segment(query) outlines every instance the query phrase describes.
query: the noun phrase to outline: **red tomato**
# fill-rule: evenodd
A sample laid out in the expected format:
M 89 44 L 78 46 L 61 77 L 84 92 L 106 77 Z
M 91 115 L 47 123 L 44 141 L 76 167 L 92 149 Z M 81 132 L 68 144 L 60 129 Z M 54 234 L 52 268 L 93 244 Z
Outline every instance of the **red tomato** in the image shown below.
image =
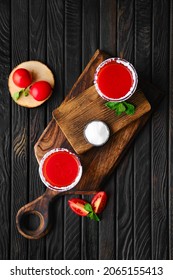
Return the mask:
M 85 200 L 77 198 L 73 198 L 69 200 L 68 199 L 68 203 L 73 212 L 74 212 L 79 215 L 82 216 L 87 216 L 89 212 L 84 209 L 84 205 L 88 203 L 88 202 L 85 201 Z
M 107 201 L 107 196 L 105 192 L 104 191 L 100 191 L 102 192 L 99 192 L 92 198 L 91 205 L 93 209 L 93 211 L 97 214 L 98 212 L 98 214 L 102 212 L 104 209 L 106 205 Z
M 38 101 L 42 101 L 48 98 L 52 91 L 51 85 L 46 81 L 38 81 L 34 83 L 33 83 L 31 87 L 30 88 L 30 93 L 33 97 L 34 99 Z
M 31 84 L 32 80 L 32 79 L 31 75 L 29 71 L 23 68 L 18 68 L 20 69 L 15 70 L 13 74 L 13 78 L 12 76 L 13 81 L 15 84 L 17 86 L 21 88 L 25 88 L 29 86 Z

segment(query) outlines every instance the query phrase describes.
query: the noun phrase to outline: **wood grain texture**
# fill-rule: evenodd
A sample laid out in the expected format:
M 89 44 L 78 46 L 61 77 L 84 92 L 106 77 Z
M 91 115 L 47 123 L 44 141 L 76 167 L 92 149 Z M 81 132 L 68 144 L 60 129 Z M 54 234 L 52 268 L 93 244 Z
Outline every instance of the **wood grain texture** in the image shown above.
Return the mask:
M 81 67 L 80 55 L 81 51 L 81 42 L 80 38 L 81 34 L 81 1 L 65 1 L 65 32 L 64 36 L 65 44 L 65 69 L 64 73 L 65 77 L 65 93 L 67 94 L 73 83 L 80 73 Z M 65 202 L 65 206 L 64 221 L 65 219 L 64 228 L 64 258 L 69 259 L 80 259 L 80 219 L 69 211 L 69 207 L 67 203 L 68 199 L 70 199 L 70 195 L 64 198 Z
M 50 205 L 52 201 L 55 196 L 59 195 L 59 192 L 52 191 L 48 188 L 47 188 L 43 195 L 28 203 L 19 209 L 19 210 L 16 217 L 16 225 L 18 230 L 20 234 L 26 238 L 31 239 L 37 239 L 41 238 L 46 234 L 47 234 L 50 228 L 51 224 L 50 219 L 51 221 L 51 216 L 50 211 L 51 205 Z M 33 220 L 32 225 L 31 229 L 27 226 L 30 224 L 29 219 L 31 220 L 31 216 L 38 220 L 35 224 Z
M 65 3 L 65 28 L 64 32 L 65 32 L 64 36 L 65 44 L 65 67 L 64 71 L 65 77 L 65 85 L 64 83 L 65 89 L 65 95 L 67 95 L 71 89 L 73 85 L 79 76 L 81 72 L 81 62 L 82 46 L 82 42 L 81 38 L 82 34 L 82 1 L 78 0 L 74 1 L 75 0 L 66 0 Z
M 83 7 L 82 30 L 82 68 L 84 68 L 88 62 L 95 51 L 96 49 L 100 48 L 99 43 L 100 45 L 100 1 L 95 0 L 91 1 L 87 0 L 83 0 Z M 83 248 L 82 255 L 82 259 L 93 259 L 97 258 L 98 247 L 98 243 L 96 241 L 95 246 L 95 251 L 90 245 L 90 241 L 93 245 L 95 241 L 95 235 L 98 231 L 98 224 L 94 223 L 91 224 L 88 220 L 83 220 L 82 227 L 82 237 L 83 243 L 82 250 Z M 91 75 L 93 75 L 92 73 L 91 71 Z
M 81 247 L 82 259 L 91 260 L 97 260 L 99 255 L 99 223 L 95 221 L 91 221 L 90 219 L 84 219 L 83 217 L 82 222 L 82 242 Z M 83 198 L 90 203 L 92 198 L 92 196 L 84 196 Z
M 100 0 L 100 45 L 100 49 L 110 54 L 110 56 L 115 57 L 117 53 L 117 48 L 116 50 L 117 42 L 117 1 L 115 0 Z M 111 25 L 110 23 L 111 21 Z
M 169 163 L 168 167 L 169 169 L 169 179 L 168 183 L 169 189 L 169 209 L 171 209 L 169 212 L 169 259 L 173 260 L 173 172 L 172 174 L 173 166 L 173 150 L 172 146 L 173 140 L 173 4 L 171 0 L 170 5 L 170 35 L 169 33 L 170 38 L 169 61 L 169 159 L 168 157 Z
M 135 206 L 134 211 L 134 259 L 151 259 L 151 217 L 150 219 L 151 211 L 151 158 L 150 154 L 151 140 L 150 134 L 151 124 L 151 120 L 141 132 L 140 137 L 137 138 L 134 149 L 134 202 Z M 151 80 L 151 34 L 152 8 L 151 1 L 142 1 L 136 1 L 135 8 L 135 66 L 138 74 L 149 81 Z
M 133 171 L 134 173 L 133 164 L 133 148 L 131 148 L 125 158 L 123 162 L 121 162 L 117 170 L 116 190 L 117 190 L 116 194 L 117 214 L 118 219 L 116 221 L 117 235 L 116 254 L 117 259 L 134 259 L 134 226 L 133 222 L 134 218 L 134 207 Z M 134 60 L 134 1 L 122 0 L 124 1 L 118 1 L 118 10 L 117 33 L 117 52 L 118 56 L 122 56 L 133 64 Z
M 115 182 L 116 172 L 115 170 L 108 180 L 101 186 L 106 192 L 108 196 L 108 203 L 106 208 L 102 215 L 102 220 L 99 226 L 99 259 L 114 259 L 116 258 L 115 254 L 116 250 L 116 230 L 115 226 L 116 222 L 116 211 L 115 198 L 116 186 Z M 117 55 L 117 23 L 117 1 L 113 0 L 101 0 L 100 3 L 100 48 L 108 52 L 113 57 Z M 110 217 L 107 220 L 107 214 Z M 110 229 L 105 231 L 105 228 Z
M 50 69 L 51 69 L 55 77 L 55 85 L 54 90 L 52 96 L 47 105 L 47 116 L 49 122 L 52 118 L 52 113 L 53 109 L 55 109 L 62 100 L 63 99 L 64 91 L 63 87 L 64 85 L 64 29 L 64 3 L 66 2 L 59 0 L 61 1 L 52 0 L 54 1 L 47 1 L 46 9 L 47 15 L 47 65 L 49 66 L 50 64 Z
M 73 0 L 65 1 L 65 33 L 64 37 L 65 43 L 65 58 L 64 85 L 65 95 L 67 95 L 71 89 L 76 80 L 79 76 L 81 72 L 81 64 L 82 42 L 81 38 L 82 32 L 82 1 L 78 0 L 77 1 Z M 68 200 L 72 197 L 69 195 L 64 197 L 64 259 L 81 259 L 81 219 L 70 210 L 68 203 Z M 74 197 L 78 197 L 77 195 Z
M 53 0 L 49 1 L 45 0 L 22 0 L 10 1 L 0 0 L 0 187 L 1 191 L 0 198 L 0 259 L 44 259 L 131 259 L 173 259 L 173 199 L 172 192 L 173 171 L 172 124 L 173 115 L 172 104 L 173 89 L 172 74 L 173 60 L 172 56 L 173 4 L 171 0 L 139 0 L 135 1 L 125 0 Z M 136 139 L 134 149 L 132 147 L 111 176 L 100 187 L 108 193 L 108 203 L 105 210 L 101 216 L 102 221 L 98 224 L 84 218 L 82 219 L 70 212 L 67 202 L 71 194 L 56 199 L 52 211 L 52 217 L 54 224 L 51 233 L 40 241 L 27 241 L 16 232 L 15 217 L 18 209 L 27 202 L 37 197 L 44 190 L 37 173 L 38 166 L 33 153 L 33 147 L 47 123 L 49 123 L 41 138 L 47 149 L 40 143 L 34 148 L 38 151 L 37 162 L 46 151 L 60 143 L 68 148 L 69 144 L 65 139 L 63 134 L 52 118 L 52 112 L 62 101 L 93 54 L 97 47 L 113 56 L 123 56 L 135 65 L 140 76 L 151 81 L 161 90 L 166 91 L 166 98 L 154 115 L 151 124 L 147 125 Z M 32 110 L 21 108 L 12 102 L 8 94 L 7 83 L 9 73 L 18 63 L 33 58 L 48 64 L 56 78 L 56 87 L 51 99 L 42 107 Z M 91 77 L 87 74 L 84 83 L 80 82 L 80 93 L 84 90 Z M 67 100 L 76 95 L 79 88 L 73 88 Z M 84 199 L 91 200 L 92 196 L 82 195 Z M 58 134 L 58 139 L 52 138 L 54 132 Z M 143 84 L 144 93 L 148 86 Z M 91 70 L 93 66 L 89 65 L 87 69 Z M 97 56 L 97 63 L 101 59 Z M 156 98 L 154 104 L 158 103 Z
M 36 59 L 46 64 L 46 0 L 33 1 L 35 0 L 30 0 L 29 13 L 29 28 L 30 32 L 29 36 L 30 40 L 29 57 L 31 61 Z M 45 127 L 46 105 L 46 104 L 36 109 L 30 111 L 29 118 L 30 122 L 29 139 L 29 152 L 30 156 L 29 161 L 29 170 L 30 174 L 29 187 L 29 201 L 31 201 L 43 194 L 45 188 L 41 182 L 39 177 L 38 170 L 38 164 L 34 156 L 34 146 L 37 140 L 40 136 Z M 28 254 L 28 259 L 45 259 L 46 255 L 45 245 L 45 239 L 34 241 L 29 241 Z
M 100 36 L 99 32 L 100 24 L 100 1 L 95 0 L 89 1 L 91 0 L 84 0 L 83 2 L 82 13 L 83 11 L 82 26 L 83 30 L 82 31 L 83 36 L 82 37 L 82 67 L 86 66 L 86 65 L 93 54 L 99 47 Z
M 167 122 L 168 100 L 168 94 L 167 97 L 154 115 L 152 125 L 152 195 L 152 220 L 153 224 L 152 239 L 152 259 L 168 259 L 168 233 L 167 229 L 168 221 L 167 209 L 168 205 L 168 165 L 167 142 L 168 129 Z M 164 16 L 164 13 L 169 14 L 169 1 L 153 1 L 153 57 L 152 78 L 152 82 L 168 93 L 168 84 L 169 80 L 168 69 L 169 65 L 168 48 L 168 44 L 169 18 Z M 164 33 L 159 30 L 164 30 Z
M 64 8 L 65 1 L 62 0 L 58 1 L 54 0 L 52 1 L 47 1 L 46 11 L 47 13 L 47 64 L 50 65 L 55 76 L 55 86 L 54 91 L 51 98 L 47 104 L 47 123 L 52 117 L 52 110 L 63 100 L 64 92 L 64 30 L 64 20 L 65 6 Z M 55 220 L 54 229 L 47 238 L 46 243 L 46 259 L 63 259 L 63 246 L 64 234 L 63 229 L 64 219 L 63 212 L 64 206 L 64 202 L 62 197 L 61 197 L 55 201 L 54 207 L 55 211 L 52 218 Z M 59 227 L 59 224 L 63 226 Z
M 94 85 L 93 85 L 78 96 L 72 99 L 67 103 L 61 105 L 53 111 L 53 115 L 62 131 L 73 148 L 77 154 L 82 154 L 86 152 L 94 146 L 85 140 L 84 132 L 86 125 L 90 122 L 94 120 L 100 120 L 106 123 L 110 130 L 110 137 L 131 123 L 145 114 L 151 110 L 151 106 L 140 89 L 136 90 L 134 94 L 128 101 L 135 106 L 135 112 L 133 115 L 129 115 L 123 114 L 119 116 L 116 115 L 114 110 L 110 110 L 109 108 L 105 106 L 105 100 L 101 98 L 98 94 Z
M 0 188 L 1 192 L 0 201 L 0 238 L 0 259 L 3 260 L 11 258 L 9 254 L 10 248 L 10 167 L 11 169 L 10 155 L 10 100 L 6 80 L 9 74 L 10 70 L 10 15 L 9 11 L 10 7 L 10 1 L 1 1 L 0 6 Z
M 12 169 L 11 192 L 11 235 L 11 259 L 27 259 L 28 242 L 17 232 L 15 221 L 15 217 L 19 208 L 26 203 L 28 198 L 28 194 L 27 183 L 29 174 L 28 173 L 28 113 L 27 109 L 19 106 L 12 101 Z M 16 2 L 12 1 L 12 16 L 11 20 L 12 38 L 11 44 L 12 48 L 12 54 L 11 52 L 12 60 L 12 68 L 22 62 L 28 60 L 28 1 L 24 0 L 24 1 L 17 0 Z M 23 42 L 21 45 L 21 37 Z

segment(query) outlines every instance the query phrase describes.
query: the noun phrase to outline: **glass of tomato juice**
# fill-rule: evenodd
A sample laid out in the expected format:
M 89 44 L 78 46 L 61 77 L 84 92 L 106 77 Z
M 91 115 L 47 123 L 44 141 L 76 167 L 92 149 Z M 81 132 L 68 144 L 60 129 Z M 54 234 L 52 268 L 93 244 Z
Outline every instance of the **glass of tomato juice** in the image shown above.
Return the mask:
M 48 152 L 44 155 L 40 162 L 39 169 L 39 171 L 40 177 L 43 183 L 49 188 L 56 191 L 65 191 L 69 190 L 74 187 L 75 187 L 81 178 L 82 174 L 82 167 L 79 158 L 73 153 L 66 149 L 62 148 L 55 148 Z
M 133 65 L 124 59 L 119 58 L 115 57 L 116 58 L 110 58 L 102 62 L 97 68 L 94 77 L 94 83 L 97 91 L 100 96 L 104 99 L 108 101 L 121 102 L 126 100 L 131 97 L 134 92 L 135 92 L 138 82 L 138 76 L 136 71 Z

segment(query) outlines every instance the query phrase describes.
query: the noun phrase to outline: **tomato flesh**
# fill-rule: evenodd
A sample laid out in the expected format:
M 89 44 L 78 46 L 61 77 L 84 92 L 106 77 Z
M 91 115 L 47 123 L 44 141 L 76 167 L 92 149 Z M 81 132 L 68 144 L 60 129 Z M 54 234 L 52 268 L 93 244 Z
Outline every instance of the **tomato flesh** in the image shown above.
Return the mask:
M 32 78 L 30 72 L 27 70 L 23 68 L 18 68 L 20 69 L 15 70 L 12 77 L 13 81 L 15 85 L 21 88 L 25 88 L 29 86 L 32 82 Z
M 38 81 L 34 83 L 30 88 L 30 93 L 33 97 L 34 99 L 38 101 L 42 101 L 48 98 L 50 95 L 52 91 L 51 85 L 46 81 Z
M 88 211 L 84 209 L 85 204 L 87 204 L 87 202 L 85 200 L 77 198 L 73 198 L 69 200 L 68 199 L 68 203 L 72 211 L 76 213 L 77 215 L 82 216 L 87 216 L 89 212 Z
M 100 191 L 102 192 L 99 192 L 92 198 L 91 205 L 93 209 L 93 211 L 97 214 L 101 213 L 104 209 L 106 205 L 107 201 L 107 196 L 105 192 L 104 191 Z

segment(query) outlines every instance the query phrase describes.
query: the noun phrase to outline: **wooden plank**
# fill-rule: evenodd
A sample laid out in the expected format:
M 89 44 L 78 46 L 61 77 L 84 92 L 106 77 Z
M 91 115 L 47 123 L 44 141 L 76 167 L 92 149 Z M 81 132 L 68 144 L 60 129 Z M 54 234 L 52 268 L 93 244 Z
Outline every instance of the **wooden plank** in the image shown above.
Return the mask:
M 59 1 L 53 0 L 51 1 L 47 1 L 47 63 L 51 68 L 55 76 L 55 86 L 53 94 L 51 98 L 47 104 L 47 123 L 52 117 L 52 110 L 63 100 L 64 92 L 63 85 L 64 87 L 64 24 L 64 2 L 66 1 L 61 0 Z M 64 234 L 63 230 L 64 218 L 63 212 L 64 206 L 64 199 L 61 197 L 55 201 L 53 210 L 54 210 L 52 219 L 55 221 L 53 229 L 47 238 L 46 243 L 46 259 L 63 259 L 63 250 Z M 57 133 L 56 132 L 56 128 L 53 127 L 53 132 Z
M 152 259 L 168 259 L 168 230 L 167 232 L 168 224 L 168 155 L 167 150 L 168 128 L 167 121 L 168 101 L 168 97 L 167 97 L 154 115 L 152 125 L 152 196 L 152 221 L 153 225 L 152 232 Z M 169 66 L 168 46 L 169 30 L 169 1 L 153 1 L 153 38 L 152 36 L 153 43 L 153 57 L 152 78 L 152 82 L 162 89 L 168 92 L 169 76 L 168 68 Z
M 46 64 L 46 4 L 45 0 L 37 0 L 39 1 L 30 0 L 30 4 L 28 14 L 29 12 L 29 20 L 30 18 L 29 27 L 30 32 L 29 35 L 30 44 L 29 53 L 29 60 L 37 60 L 42 62 Z M 44 192 L 45 188 L 43 184 L 40 184 L 40 180 L 38 172 L 38 164 L 34 156 L 34 147 L 35 143 L 41 134 L 44 129 L 45 125 L 46 110 L 46 104 L 42 105 L 44 106 L 30 110 L 29 115 L 30 126 L 29 131 L 29 156 L 30 154 L 29 161 L 29 201 L 33 200 L 39 196 Z M 28 254 L 28 259 L 45 259 L 45 239 L 34 241 L 35 240 L 29 241 Z
M 169 140 L 168 144 L 169 152 L 169 159 L 168 157 L 169 163 L 168 161 L 169 167 L 168 165 L 169 171 L 168 183 L 169 191 L 169 259 L 172 260 L 173 258 L 173 171 L 172 173 L 173 167 L 173 145 L 172 147 L 173 139 L 173 89 L 173 4 L 171 0 L 170 3 L 170 30 L 169 37 L 170 35 L 169 55 L 170 55 L 169 60 Z
M 105 100 L 100 97 L 97 92 L 94 85 L 93 85 L 78 96 L 72 99 L 67 103 L 62 104 L 58 108 L 53 111 L 53 115 L 65 136 L 77 154 L 82 154 L 86 152 L 94 146 L 87 142 L 84 136 L 84 129 L 88 123 L 94 120 L 100 120 L 106 123 L 110 130 L 110 136 L 111 136 L 134 121 L 139 118 L 143 115 L 150 111 L 151 107 L 144 94 L 139 88 L 135 93 L 128 101 L 135 106 L 135 113 L 132 115 L 121 114 L 120 116 L 117 116 L 114 111 L 105 106 Z
M 100 10 L 100 1 L 95 0 L 89 1 L 90 0 L 86 0 L 84 1 L 83 2 L 83 20 L 82 43 L 82 63 L 83 69 L 85 65 L 86 65 L 97 48 L 99 48 L 100 34 L 100 20 L 99 16 Z M 97 241 L 97 235 L 99 227 L 100 226 L 96 223 L 92 223 L 88 220 L 87 219 L 83 219 L 82 228 L 82 238 L 83 242 L 82 255 L 82 259 L 97 259 L 98 255 L 99 245 Z M 94 248 L 90 244 L 94 244 Z
M 117 44 L 117 1 L 113 0 L 100 0 L 100 45 L 100 49 L 110 54 L 110 56 L 115 57 L 117 52 L 116 48 Z
M 89 1 L 91 0 L 86 0 L 84 1 L 83 2 L 83 19 L 82 26 L 83 24 L 82 39 L 82 57 L 83 61 L 82 62 L 82 66 L 85 67 L 88 62 L 95 51 L 99 48 L 100 34 L 99 30 L 100 26 L 99 14 L 100 6 L 99 1 L 95 0 Z
M 112 175 L 106 181 L 102 187 L 106 192 L 108 196 L 108 202 L 106 207 L 103 213 L 101 218 L 101 222 L 99 225 L 99 259 L 115 259 L 115 252 L 116 248 L 115 247 L 116 234 L 115 223 L 116 217 L 115 192 L 116 188 L 115 181 L 116 171 L 114 171 Z M 116 39 L 117 31 L 117 27 L 116 23 L 117 19 L 117 1 L 113 0 L 101 0 L 100 3 L 100 48 L 108 52 L 111 56 L 116 57 L 116 51 L 117 37 Z
M 81 237 L 82 238 L 81 254 L 82 259 L 86 259 L 89 260 L 94 259 L 98 259 L 99 255 L 99 223 L 95 221 L 93 221 L 88 218 L 84 217 L 83 219 L 82 217 L 82 229 L 83 233 Z M 84 195 L 82 198 L 88 202 L 90 203 L 93 196 L 94 195 L 87 195 L 89 196 Z
M 133 259 L 134 255 L 133 245 L 134 239 L 134 233 L 133 220 L 134 216 L 133 201 L 134 192 L 133 185 L 133 148 L 131 148 L 127 154 L 124 159 L 120 164 L 117 170 L 116 189 L 117 187 L 116 197 L 117 211 L 116 216 L 117 214 L 116 226 L 117 230 L 116 235 L 117 233 L 116 255 L 116 258 L 121 259 Z M 121 1 L 118 0 L 118 11 L 117 34 L 117 50 L 118 56 L 122 56 L 133 64 L 134 60 L 134 1 L 123 0 Z
M 64 48 L 65 50 L 65 57 L 64 55 L 65 63 L 65 67 L 64 71 L 65 75 L 64 80 L 65 78 L 65 95 L 67 95 L 73 86 L 79 76 L 81 72 L 81 66 L 82 44 L 81 40 L 82 34 L 82 1 L 78 0 L 69 0 L 65 1 L 65 28 L 64 32 L 65 32 L 64 36 L 65 44 Z
M 1 191 L 0 202 L 0 239 L 0 259 L 3 260 L 10 258 L 10 221 L 10 196 L 11 188 L 10 179 L 11 163 L 10 152 L 11 146 L 10 131 L 10 104 L 11 106 L 10 98 L 6 81 L 10 71 L 10 1 L 5 0 L 0 2 L 0 187 Z
M 47 64 L 52 71 L 55 77 L 55 85 L 53 93 L 51 98 L 47 104 L 47 123 L 52 119 L 52 111 L 62 102 L 64 94 L 64 87 L 63 89 L 64 83 L 64 7 L 65 1 L 60 0 L 60 1 L 53 0 L 47 2 Z
M 134 193 L 134 203 L 135 207 L 134 216 L 134 259 L 151 259 L 151 191 L 151 163 L 150 159 L 151 157 L 150 152 L 151 140 L 150 136 L 151 122 L 150 120 L 149 122 L 141 132 L 140 135 L 136 140 L 134 148 Z M 137 1 L 135 5 L 135 45 L 135 66 L 138 74 L 150 82 L 151 79 L 151 32 L 152 4 L 150 0 L 145 1 Z
M 65 93 L 67 94 L 80 74 L 81 72 L 81 54 L 82 48 L 81 44 L 82 28 L 82 1 L 78 0 L 66 0 L 65 3 L 65 64 L 65 85 L 64 83 Z M 67 195 L 64 199 L 64 255 L 64 259 L 81 259 L 81 219 L 76 215 L 72 212 L 68 205 L 68 200 L 75 195 Z
M 12 101 L 12 169 L 11 192 L 11 259 L 27 259 L 27 254 L 28 244 L 27 240 L 22 237 L 18 232 L 16 227 L 15 218 L 18 210 L 22 206 L 27 202 L 28 196 L 28 185 L 27 183 L 29 174 L 28 173 L 28 110 L 25 108 L 19 106 Z M 12 68 L 18 64 L 24 61 L 28 60 L 28 1 L 26 0 L 22 1 L 18 0 L 16 2 L 12 1 L 11 6 L 11 23 L 12 39 L 11 44 Z M 21 37 L 22 39 L 22 45 L 21 42 Z

